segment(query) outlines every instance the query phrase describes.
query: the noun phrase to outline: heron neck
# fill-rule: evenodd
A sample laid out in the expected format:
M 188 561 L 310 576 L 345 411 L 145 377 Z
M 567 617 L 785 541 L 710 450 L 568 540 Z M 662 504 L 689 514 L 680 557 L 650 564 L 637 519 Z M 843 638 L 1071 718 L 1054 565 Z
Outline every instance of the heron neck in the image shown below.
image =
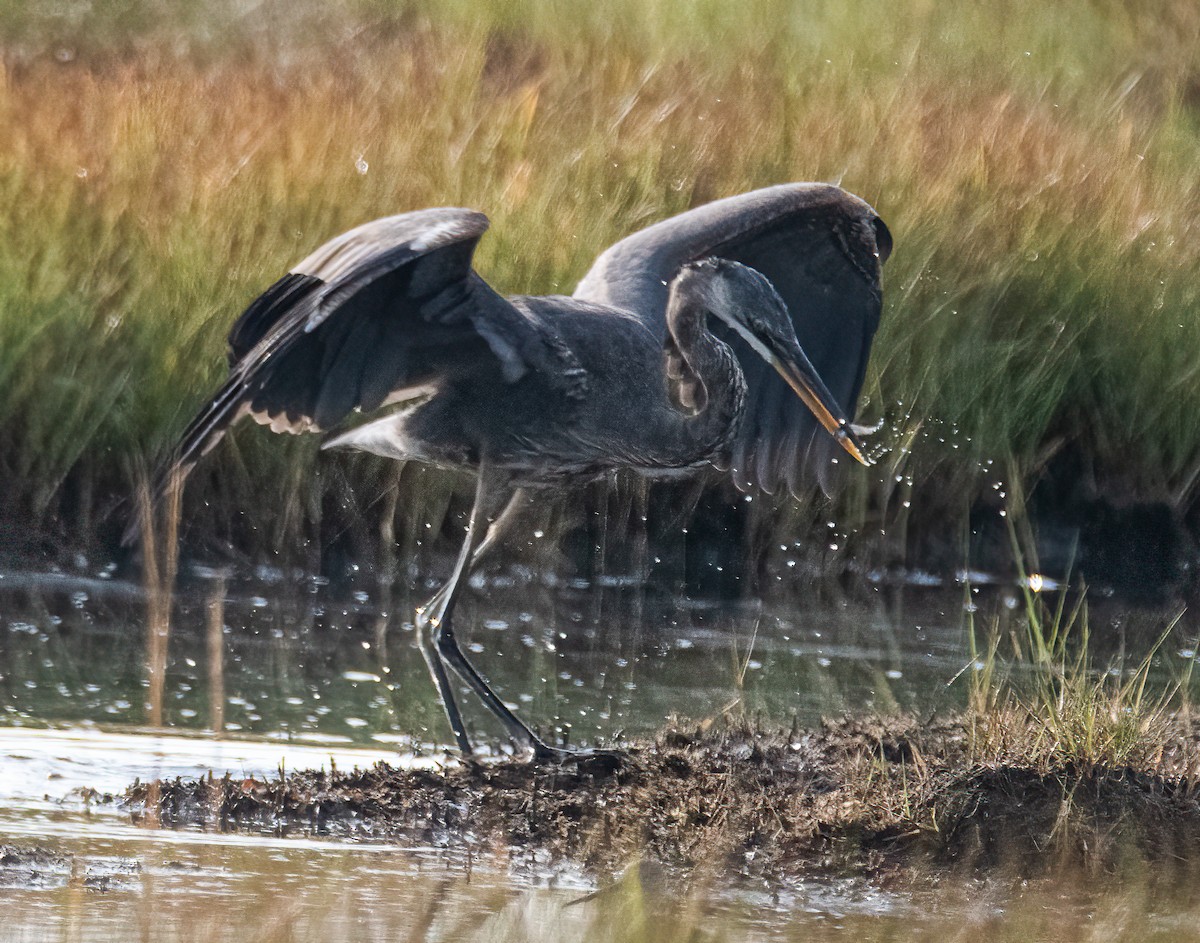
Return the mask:
M 696 426 L 695 432 L 705 438 L 733 436 L 745 399 L 745 381 L 735 354 L 708 329 L 708 306 L 678 284 L 670 297 L 667 313 L 667 336 L 664 346 L 664 358 L 669 392 L 674 406 Z

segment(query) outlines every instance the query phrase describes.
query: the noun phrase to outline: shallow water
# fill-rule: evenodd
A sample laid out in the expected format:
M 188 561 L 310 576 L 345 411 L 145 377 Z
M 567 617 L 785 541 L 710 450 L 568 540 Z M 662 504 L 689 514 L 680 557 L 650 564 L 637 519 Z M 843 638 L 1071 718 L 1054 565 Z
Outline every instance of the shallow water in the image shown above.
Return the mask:
M 536 725 L 577 742 L 656 731 L 672 713 L 698 721 L 734 707 L 755 715 L 807 723 L 847 710 L 935 707 L 958 700 L 945 684 L 964 665 L 963 589 L 901 591 L 874 585 L 854 599 L 827 585 L 820 594 L 778 602 L 734 602 L 674 597 L 611 579 L 601 586 L 577 582 L 556 585 L 504 576 L 476 589 L 460 605 L 457 628 L 464 647 L 503 694 Z M 193 579 L 177 598 L 162 696 L 162 720 L 173 730 L 208 730 L 295 742 L 402 745 L 446 743 L 449 735 L 415 644 L 411 612 L 423 595 L 379 600 L 363 589 L 335 599 L 321 579 L 226 582 Z M 148 715 L 145 608 L 139 588 L 119 581 L 10 573 L 0 576 L 1 650 L 5 665 L 3 709 L 7 725 L 89 722 L 120 725 L 144 723 Z M 212 613 L 220 614 L 219 679 L 212 678 Z M 495 742 L 498 732 L 483 715 L 474 715 L 481 740 Z
M 18 849 L 0 868 L 1 940 L 96 939 L 529 939 L 912 939 L 985 933 L 1015 939 L 1111 938 L 1200 939 L 1189 889 L 1165 891 L 1153 880 L 1118 899 L 1082 884 L 967 883 L 933 879 L 918 891 L 848 878 L 765 889 L 721 876 L 648 881 L 639 872 L 593 900 L 565 907 L 595 888 L 596 876 L 565 871 L 503 848 L 481 853 L 306 838 L 162 831 L 102 799 L 134 781 L 209 774 L 261 777 L 285 768 L 444 762 L 448 734 L 415 644 L 409 615 L 416 599 L 364 589 L 334 590 L 319 579 L 261 571 L 254 579 L 227 581 L 205 572 L 188 576 L 177 600 L 161 688 L 148 681 L 145 605 L 140 589 L 102 572 L 95 576 L 5 573 L 0 578 L 0 843 Z M 828 583 L 775 600 L 736 603 L 682 598 L 617 579 L 594 585 L 538 580 L 516 573 L 476 585 L 460 608 L 459 634 L 495 685 L 533 724 L 575 743 L 652 732 L 674 713 L 695 721 L 739 710 L 785 725 L 853 709 L 933 711 L 960 703 L 961 685 L 948 685 L 968 661 L 964 607 L 1004 613 L 1016 602 L 1010 587 L 977 592 L 965 586 L 889 586 L 868 580 L 850 593 Z M 483 749 L 505 749 L 487 718 L 471 713 Z M 1127 620 L 1113 616 L 1112 644 L 1125 644 Z M 158 702 L 164 725 L 146 726 Z

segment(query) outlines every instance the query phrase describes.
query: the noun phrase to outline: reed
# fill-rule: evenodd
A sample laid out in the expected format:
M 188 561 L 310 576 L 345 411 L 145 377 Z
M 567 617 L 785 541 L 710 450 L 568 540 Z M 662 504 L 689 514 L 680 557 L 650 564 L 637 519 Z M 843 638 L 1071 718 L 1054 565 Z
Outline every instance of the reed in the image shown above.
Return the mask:
M 1200 7 L 1178 0 L 1139 13 L 1117 2 L 894 5 L 642 0 L 587 6 L 549 0 L 287 3 L 187 5 L 179 0 L 136 0 L 81 8 L 6 5 L 0 16 L 0 445 L 2 516 L 82 543 L 121 525 L 104 523 L 117 499 L 134 491 L 135 469 L 161 455 L 223 373 L 223 333 L 248 300 L 319 241 L 368 218 L 434 204 L 479 206 L 494 222 L 477 255 L 478 269 L 502 291 L 569 292 L 602 247 L 640 226 L 705 200 L 788 179 L 835 180 L 874 203 L 894 231 L 897 249 L 885 272 L 887 309 L 865 393 L 865 419 L 884 418 L 887 454 L 829 510 L 850 530 L 902 523 L 913 491 L 929 499 L 923 513 L 961 516 L 991 480 L 983 469 L 992 458 L 1028 481 L 1058 449 L 1082 453 L 1100 483 L 1190 507 L 1200 469 L 1200 385 L 1193 380 L 1200 335 L 1200 211 Z M 314 445 L 244 428 L 210 457 L 189 484 L 183 517 L 198 540 L 231 542 L 251 554 L 279 550 L 302 559 L 346 534 L 355 513 L 373 509 L 351 539 L 371 545 L 392 476 L 372 460 L 318 455 Z M 401 531 L 449 506 L 454 481 L 402 475 L 394 513 Z M 790 509 L 767 520 L 778 530 L 801 525 Z

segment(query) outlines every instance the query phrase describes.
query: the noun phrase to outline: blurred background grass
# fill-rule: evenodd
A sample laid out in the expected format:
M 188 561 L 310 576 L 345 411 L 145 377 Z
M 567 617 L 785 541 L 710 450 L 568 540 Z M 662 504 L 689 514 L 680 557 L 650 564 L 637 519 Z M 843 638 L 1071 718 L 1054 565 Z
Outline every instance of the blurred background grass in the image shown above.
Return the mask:
M 120 527 L 118 501 L 166 449 L 224 373 L 223 336 L 240 309 L 321 240 L 369 218 L 435 204 L 479 207 L 494 223 L 477 256 L 478 270 L 502 292 L 569 292 L 601 248 L 642 225 L 711 199 L 787 180 L 834 180 L 873 203 L 892 229 L 897 248 L 885 271 L 886 312 L 864 394 L 863 419 L 885 419 L 880 464 L 856 475 L 835 504 L 812 511 L 777 501 L 750 523 L 765 547 L 798 537 L 835 520 L 839 547 L 884 539 L 902 556 L 913 520 L 954 536 L 980 501 L 1027 491 L 1061 455 L 1095 494 L 1166 502 L 1183 514 L 1195 506 L 1200 444 L 1200 7 L 1189 0 L 1136 4 L 1104 0 L 976 4 L 619 0 L 598 4 L 533 0 L 183 2 L 179 0 L 0 4 L 0 527 L 10 548 L 40 534 L 56 547 L 104 545 Z M 442 476 L 316 451 L 316 444 L 243 428 L 206 461 L 188 486 L 184 517 L 194 541 L 312 562 L 338 541 L 355 557 L 384 535 L 446 520 L 454 483 Z M 635 488 L 622 513 L 635 516 L 647 499 Z

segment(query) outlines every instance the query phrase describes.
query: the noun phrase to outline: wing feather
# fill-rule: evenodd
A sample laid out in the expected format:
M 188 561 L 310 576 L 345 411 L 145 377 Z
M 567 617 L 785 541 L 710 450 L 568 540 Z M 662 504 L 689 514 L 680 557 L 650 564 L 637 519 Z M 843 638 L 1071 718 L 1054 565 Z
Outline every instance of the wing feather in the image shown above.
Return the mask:
M 466 350 L 489 351 L 500 363 L 504 376 L 513 381 L 533 368 L 553 379 L 560 370 L 561 352 L 534 321 L 497 294 L 470 269 L 474 250 L 488 223 L 483 213 L 444 207 L 388 217 L 357 227 L 318 248 L 253 302 L 234 324 L 229 336 L 230 377 L 186 429 L 160 477 L 160 487 L 178 473 L 186 474 L 199 458 L 211 450 L 232 424 L 248 414 L 278 431 L 301 432 L 328 430 L 354 409 L 375 409 L 390 397 L 430 384 Z

